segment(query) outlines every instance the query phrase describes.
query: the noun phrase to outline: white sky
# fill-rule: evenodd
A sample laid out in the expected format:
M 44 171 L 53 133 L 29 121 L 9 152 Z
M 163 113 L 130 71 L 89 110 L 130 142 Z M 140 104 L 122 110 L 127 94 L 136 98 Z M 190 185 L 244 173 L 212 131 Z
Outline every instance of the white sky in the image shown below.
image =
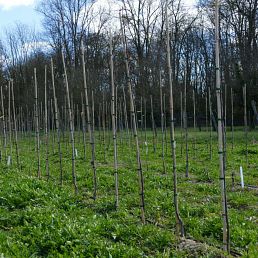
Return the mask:
M 23 6 L 29 6 L 34 4 L 35 2 L 35 0 L 0 0 L 0 7 L 4 10 L 9 10 L 14 7 Z
M 5 29 L 11 27 L 16 23 L 20 23 L 28 25 L 34 27 L 38 31 L 42 31 L 41 21 L 42 17 L 35 9 L 36 4 L 41 0 L 0 0 L 0 38 L 2 33 L 4 33 Z M 115 0 L 97 0 L 95 6 L 98 7 L 110 9 L 112 15 L 117 16 L 117 10 L 120 10 L 119 6 Z M 182 0 L 183 4 L 190 9 L 195 4 L 197 0 Z M 114 24 L 111 23 L 110 25 L 114 28 Z M 136 1 L 138 0 L 131 0 Z M 49 1 L 45 0 L 43 1 Z
M 195 3 L 196 5 L 196 0 L 186 0 L 182 1 L 184 2 L 186 6 L 190 7 L 194 5 Z
M 96 15 L 96 19 L 94 20 L 97 22 L 93 22 L 93 28 L 98 28 L 98 24 L 100 19 L 99 15 L 97 15 L 100 9 L 104 10 L 104 13 L 108 13 L 112 18 L 107 22 L 105 26 L 106 30 L 112 29 L 113 30 L 117 30 L 115 29 L 120 28 L 119 13 L 123 5 L 122 3 L 116 0 L 96 0 L 95 4 L 94 5 L 94 11 Z M 194 14 L 194 4 L 195 6 L 197 0 L 182 0 L 181 2 L 183 6 L 184 6 L 189 10 L 189 14 Z M 152 9 L 153 11 L 158 7 L 159 1 L 154 0 L 152 5 Z M 137 5 L 138 0 L 130 0 L 136 8 L 137 10 L 138 3 Z M 155 15 L 154 14 L 153 19 L 155 19 Z
M 35 4 L 36 0 L 0 0 L 0 8 L 5 10 L 9 10 L 14 7 L 23 6 L 30 6 L 34 4 Z M 184 1 L 186 6 L 191 6 L 197 1 L 195 0 L 182 0 Z M 101 2 L 107 2 L 104 0 L 98 0 L 98 1 L 101 5 Z M 44 0 L 46 1 L 48 0 Z

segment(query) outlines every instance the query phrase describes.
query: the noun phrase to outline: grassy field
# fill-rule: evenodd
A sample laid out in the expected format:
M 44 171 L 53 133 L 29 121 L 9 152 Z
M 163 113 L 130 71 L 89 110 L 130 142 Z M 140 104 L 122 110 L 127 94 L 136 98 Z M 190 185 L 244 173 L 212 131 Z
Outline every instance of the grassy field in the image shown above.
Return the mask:
M 173 201 L 172 163 L 170 155 L 169 132 L 167 136 L 166 175 L 162 170 L 161 147 L 161 135 L 159 130 L 157 152 L 153 153 L 152 132 L 148 131 L 148 159 L 144 142 L 144 132 L 139 132 L 145 184 L 145 195 L 147 224 L 142 226 L 140 218 L 136 156 L 134 145 L 130 150 L 125 133 L 119 135 L 118 146 L 120 208 L 116 211 L 114 207 L 113 138 L 106 135 L 106 162 L 104 158 L 104 148 L 101 133 L 96 132 L 96 157 L 98 181 L 97 201 L 92 200 L 93 181 L 90 160 L 90 145 L 87 143 L 87 162 L 83 158 L 82 134 L 76 134 L 76 146 L 79 155 L 76 160 L 76 165 L 79 193 L 75 195 L 72 183 L 71 162 L 71 151 L 68 142 L 68 133 L 62 141 L 64 176 L 65 180 L 62 188 L 59 184 L 59 164 L 57 144 L 53 145 L 50 137 L 50 180 L 46 181 L 44 136 L 42 133 L 41 154 L 42 179 L 37 179 L 37 162 L 33 135 L 20 138 L 20 151 L 23 171 L 17 171 L 13 145 L 13 165 L 8 167 L 2 160 L 0 178 L 1 187 L 0 196 L 0 249 L 1 257 L 149 257 L 221 257 L 222 230 L 217 143 L 216 133 L 212 133 L 212 159 L 210 160 L 209 133 L 189 131 L 189 178 L 185 178 L 185 144 L 181 156 L 180 131 L 176 130 L 179 203 L 181 215 L 185 225 L 186 237 L 195 241 L 183 242 L 175 236 L 174 230 L 175 224 Z M 231 248 L 235 253 L 244 257 L 258 257 L 258 189 L 240 188 L 239 166 L 243 166 L 246 185 L 258 186 L 258 131 L 248 133 L 248 165 L 245 158 L 245 139 L 243 130 L 239 128 L 235 133 L 235 145 L 233 151 L 231 145 L 231 133 L 227 133 L 227 183 L 229 214 L 231 233 Z M 235 186 L 232 190 L 231 172 L 235 172 Z M 196 137 L 196 158 L 192 146 Z

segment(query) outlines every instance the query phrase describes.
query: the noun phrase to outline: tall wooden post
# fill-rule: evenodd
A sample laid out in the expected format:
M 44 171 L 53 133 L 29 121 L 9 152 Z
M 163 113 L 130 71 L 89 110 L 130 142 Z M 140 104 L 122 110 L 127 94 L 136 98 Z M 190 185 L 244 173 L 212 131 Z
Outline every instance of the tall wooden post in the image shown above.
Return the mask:
M 85 60 L 85 55 L 84 51 L 85 51 L 83 44 L 82 47 L 82 60 L 83 76 L 84 86 L 85 102 L 87 118 L 86 123 L 87 123 L 88 131 L 90 136 L 91 154 L 91 162 L 93 173 L 93 186 L 94 188 L 93 193 L 93 197 L 94 201 L 96 199 L 97 191 L 97 178 L 95 160 L 95 141 L 93 132 L 93 128 L 94 124 L 92 124 L 92 121 L 90 113 L 88 92 L 88 88 L 86 75 Z
M 139 194 L 140 199 L 141 217 L 142 223 L 145 224 L 145 208 L 144 187 L 144 182 L 143 175 L 141 158 L 140 151 L 138 135 L 136 117 L 134 101 L 131 82 L 130 76 L 128 59 L 127 52 L 127 43 L 124 30 L 123 24 L 121 19 L 120 17 L 121 23 L 122 37 L 123 41 L 124 53 L 125 61 L 126 73 L 126 77 L 128 88 L 130 100 L 130 108 L 132 121 L 132 125 L 135 142 L 136 146 L 137 166 L 138 174 Z
M 45 106 L 44 104 L 45 110 L 45 135 L 46 153 L 46 172 L 47 178 L 48 180 L 50 176 L 49 169 L 49 142 L 48 125 L 48 108 L 47 103 L 48 105 L 47 92 L 47 67 L 45 64 Z
M 168 21 L 168 17 L 167 10 L 166 12 L 166 27 L 167 39 L 166 43 L 167 47 L 167 55 L 168 77 L 169 81 L 170 103 L 170 132 L 171 148 L 172 152 L 173 168 L 173 182 L 174 190 L 173 188 L 174 198 L 175 213 L 176 221 L 176 232 L 178 236 L 179 234 L 183 237 L 185 235 L 183 222 L 181 218 L 179 213 L 178 200 L 177 180 L 176 161 L 176 152 L 175 131 L 174 129 L 175 125 L 174 111 L 173 90 L 172 73 L 171 64 L 170 43 L 170 39 Z M 166 3 L 166 11 L 168 8 L 168 4 Z
M 233 94 L 233 90 L 231 86 L 231 136 L 232 140 L 231 138 L 232 144 L 232 151 L 234 148 L 234 103 Z
M 228 215 L 227 202 L 226 190 L 225 167 L 225 160 L 223 138 L 224 128 L 222 116 L 222 102 L 221 104 L 222 97 L 221 86 L 220 67 L 220 49 L 219 42 L 220 38 L 219 17 L 219 13 L 220 5 L 219 0 L 215 0 L 215 44 L 216 66 L 216 90 L 217 102 L 218 124 L 218 131 L 219 157 L 220 173 L 221 195 L 222 214 L 223 228 L 223 250 L 229 252 L 230 252 L 230 239 L 229 224 Z
M 186 154 L 185 152 L 186 158 L 186 163 L 185 176 L 188 177 L 189 177 L 189 163 L 188 146 L 188 128 L 187 121 L 188 123 L 187 112 L 187 67 L 185 68 L 184 89 L 184 124 L 185 138 L 185 142 Z
M 40 161 L 40 143 L 39 126 L 39 120 L 38 103 L 38 93 L 37 76 L 37 72 L 35 67 L 34 69 L 34 78 L 35 96 L 35 124 L 36 138 L 36 142 L 37 160 L 37 165 L 38 163 L 37 170 L 37 174 L 38 178 L 41 178 Z
M 246 164 L 248 164 L 248 131 L 247 114 L 247 109 L 246 92 L 246 83 L 243 87 L 243 92 L 244 108 L 244 124 L 245 140 L 245 152 Z
M 160 86 L 160 109 L 161 121 L 161 125 L 162 141 L 162 159 L 163 169 L 163 173 L 166 174 L 166 168 L 165 155 L 164 151 L 165 153 L 165 147 L 164 143 L 165 139 L 164 128 L 164 118 L 163 101 L 163 97 L 162 88 L 163 86 L 161 73 L 160 71 L 160 76 L 159 80 Z
M 116 209 L 117 209 L 119 205 L 118 186 L 118 173 L 117 154 L 117 130 L 116 125 L 117 127 L 116 118 L 117 120 L 116 113 L 117 115 L 115 104 L 115 92 L 114 73 L 113 53 L 113 44 L 112 39 L 112 35 L 110 32 L 110 66 L 111 86 L 111 95 L 112 93 L 111 100 L 111 104 L 112 124 L 113 139 L 114 149 L 114 168 L 115 188 L 115 205 Z
M 15 106 L 14 93 L 13 84 L 13 80 L 11 80 L 11 86 L 12 102 L 13 115 L 14 131 L 15 135 L 14 140 L 15 138 L 16 155 L 17 166 L 20 171 L 21 169 L 20 158 L 19 153 L 18 136 L 17 124 L 16 115 Z
M 196 102 L 195 93 L 195 89 L 193 89 L 193 117 L 194 133 L 194 147 L 193 145 L 194 151 L 194 160 L 196 157 Z
M 67 105 L 69 118 L 69 121 L 70 137 L 72 148 L 72 174 L 74 189 L 76 194 L 78 193 L 77 178 L 76 174 L 75 159 L 75 149 L 74 130 L 74 117 L 71 102 L 69 88 L 68 79 L 66 69 L 65 60 L 63 50 L 62 52 L 62 58 L 64 73 L 64 80 L 66 92 L 67 101 Z
M 56 93 L 55 84 L 54 71 L 54 67 L 52 57 L 51 60 L 51 75 L 53 92 L 54 102 L 54 106 L 55 122 L 55 126 L 57 134 L 58 149 L 59 157 L 60 176 L 60 183 L 62 186 L 63 182 L 63 172 L 62 159 L 62 155 L 60 131 L 60 125 L 58 107 Z
M 3 127 L 4 144 L 4 150 L 5 158 L 5 162 L 7 158 L 7 142 L 6 127 L 6 121 L 5 114 L 4 105 L 3 90 L 3 86 L 1 86 L 1 109 L 2 113 Z

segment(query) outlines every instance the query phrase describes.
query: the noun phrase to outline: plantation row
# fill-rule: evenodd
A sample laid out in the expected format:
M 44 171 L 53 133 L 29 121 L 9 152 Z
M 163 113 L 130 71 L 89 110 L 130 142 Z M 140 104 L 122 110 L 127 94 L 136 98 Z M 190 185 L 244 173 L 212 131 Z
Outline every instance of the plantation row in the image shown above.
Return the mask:
M 93 200 L 94 188 L 90 161 L 91 152 L 88 135 L 86 141 L 87 147 L 84 160 L 83 133 L 75 132 L 75 144 L 78 156 L 75 161 L 79 194 L 75 195 L 72 186 L 71 146 L 69 132 L 63 134 L 61 140 L 63 175 L 63 187 L 60 186 L 60 171 L 57 138 L 55 133 L 49 133 L 49 173 L 46 169 L 46 146 L 44 142 L 45 136 L 41 133 L 40 158 L 41 181 L 37 179 L 37 164 L 34 133 L 19 134 L 20 156 L 22 171 L 17 170 L 15 160 L 10 167 L 1 159 L 1 176 L 2 187 L 0 199 L 1 216 L 0 231 L 1 244 L 0 251 L 7 256 L 28 257 L 32 255 L 55 257 L 59 255 L 65 256 L 100 257 L 122 257 L 140 257 L 145 256 L 152 257 L 202 257 L 216 257 L 221 255 L 220 247 L 221 243 L 220 196 L 218 175 L 216 133 L 212 133 L 212 159 L 206 149 L 210 149 L 210 134 L 203 132 L 195 132 L 189 128 L 189 177 L 185 178 L 185 141 L 180 141 L 181 131 L 176 130 L 177 148 L 179 207 L 184 225 L 187 242 L 179 241 L 174 232 L 173 184 L 171 155 L 169 147 L 164 153 L 166 174 L 163 169 L 162 152 L 162 137 L 161 130 L 157 130 L 157 139 L 155 153 L 152 142 L 152 131 L 146 130 L 147 147 L 145 143 L 145 131 L 139 132 L 145 188 L 145 207 L 146 225 L 141 225 L 140 220 L 137 168 L 135 161 L 135 146 L 133 139 L 130 148 L 124 131 L 119 133 L 117 142 L 118 152 L 119 208 L 115 209 L 115 189 L 113 163 L 112 132 L 107 129 L 104 142 L 103 131 L 95 131 L 96 145 L 97 199 Z M 257 189 L 252 189 L 247 186 L 257 185 L 257 165 L 256 161 L 257 149 L 255 139 L 257 132 L 249 132 L 248 137 L 248 154 L 249 166 L 245 162 L 245 142 L 242 128 L 235 131 L 235 143 L 234 150 L 227 153 L 227 186 L 232 251 L 236 254 L 241 254 L 245 257 L 255 257 L 257 253 Z M 241 190 L 239 169 L 243 165 L 245 188 Z M 170 146 L 168 141 L 165 145 Z M 182 156 L 180 153 L 182 145 Z
M 178 131 L 175 130 L 176 120 L 174 105 L 174 91 L 171 65 L 170 32 L 166 13 L 166 52 L 168 88 L 169 93 L 168 102 L 163 92 L 165 87 L 160 70 L 159 118 L 154 116 L 153 96 L 150 96 L 150 114 L 147 115 L 147 103 L 145 98 L 141 98 L 140 106 L 136 103 L 127 45 L 127 38 L 121 18 L 121 37 L 123 44 L 125 75 L 127 84 L 121 95 L 118 94 L 114 76 L 114 63 L 113 38 L 110 34 L 110 52 L 109 69 L 111 90 L 109 99 L 103 95 L 103 102 L 96 107 L 94 101 L 96 97 L 90 89 L 85 61 L 85 50 L 82 43 L 81 57 L 83 81 L 83 89 L 80 103 L 73 103 L 73 97 L 70 90 L 74 75 L 67 66 L 66 58 L 62 50 L 62 75 L 57 75 L 52 58 L 49 66 L 45 65 L 44 106 L 40 102 L 38 79 L 37 68 L 33 72 L 34 88 L 34 109 L 25 111 L 16 106 L 14 92 L 14 81 L 10 80 L 7 88 L 9 96 L 4 96 L 1 86 L 2 135 L 2 176 L 3 188 L 1 199 L 1 209 L 4 214 L 1 225 L 2 251 L 5 255 L 26 257 L 32 256 L 119 257 L 123 256 L 138 257 L 151 256 L 160 257 L 183 256 L 199 256 L 244 255 L 248 257 L 256 255 L 257 235 L 257 165 L 255 160 L 256 148 L 256 131 L 248 132 L 246 94 L 246 85 L 243 89 L 244 111 L 243 117 L 244 130 L 234 129 L 234 109 L 233 94 L 231 90 L 231 129 L 227 130 L 226 109 L 226 101 L 223 106 L 220 71 L 219 26 L 219 4 L 216 0 L 215 24 L 216 48 L 216 89 L 217 113 L 213 114 L 210 88 L 205 97 L 205 131 L 197 131 L 195 90 L 191 98 L 193 110 L 189 112 L 188 108 L 186 73 L 184 87 L 180 96 L 180 126 Z M 60 77 L 64 85 L 66 102 L 61 111 L 59 101 L 63 96 L 56 96 L 56 85 Z M 193 113 L 193 128 L 188 129 L 189 113 Z M 49 92 L 49 82 L 51 82 L 51 96 Z M 71 192 L 70 180 L 75 193 Z M 149 123 L 152 130 L 147 129 Z M 158 121 L 160 129 L 156 127 Z M 219 247 L 222 243 L 223 251 Z M 47 78 L 50 72 L 51 78 Z

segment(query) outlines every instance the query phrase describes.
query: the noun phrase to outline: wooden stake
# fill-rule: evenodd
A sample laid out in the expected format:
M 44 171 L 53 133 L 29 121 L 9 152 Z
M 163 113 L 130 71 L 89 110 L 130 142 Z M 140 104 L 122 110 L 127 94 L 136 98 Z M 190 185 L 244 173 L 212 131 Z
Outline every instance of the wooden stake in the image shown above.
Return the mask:
M 123 107 L 125 120 L 125 124 L 127 139 L 130 152 L 131 150 L 131 138 L 129 128 L 128 118 L 127 109 L 127 104 L 125 91 L 124 86 L 122 86 L 123 94 Z M 129 154 L 129 159 L 131 165 L 132 161 L 130 153 Z
M 195 91 L 193 88 L 193 115 L 194 131 L 194 160 L 196 157 L 196 104 L 195 95 Z
M 234 148 L 234 103 L 233 94 L 233 90 L 231 86 L 231 130 L 232 146 L 232 151 Z
M 81 95 L 81 99 L 82 109 L 81 116 L 82 120 L 82 124 L 83 140 L 83 147 L 84 157 L 84 161 L 86 161 L 86 128 L 85 113 L 85 107 L 82 92 Z
M 210 132 L 210 161 L 212 158 L 212 129 L 213 131 L 212 122 L 212 106 L 211 99 L 211 95 L 210 86 L 208 89 L 209 106 L 209 116 Z
M 162 161 L 163 169 L 163 173 L 166 174 L 166 170 L 165 153 L 165 145 L 164 140 L 165 142 L 164 124 L 164 118 L 163 101 L 163 97 L 162 88 L 163 86 L 161 72 L 160 73 L 160 81 L 159 79 L 160 85 L 160 107 L 161 121 L 161 125 L 162 141 Z
M 166 156 L 167 154 L 167 149 L 168 151 L 167 142 L 167 118 L 166 103 L 166 95 L 164 92 L 163 97 L 163 104 L 164 120 L 164 130 L 165 138 L 165 142 Z
M 37 77 L 37 71 L 35 67 L 34 70 L 34 78 L 35 96 L 35 123 L 36 139 L 36 143 L 37 161 L 38 166 L 37 169 L 37 174 L 38 178 L 41 178 L 40 160 L 40 143 L 39 126 L 39 120 L 38 103 L 38 94 Z
M 223 229 L 223 250 L 230 253 L 230 240 L 229 225 L 227 205 L 226 189 L 225 170 L 225 159 L 224 155 L 223 136 L 224 131 L 223 127 L 222 110 L 221 100 L 222 98 L 221 89 L 220 66 L 220 49 L 219 42 L 220 38 L 219 27 L 219 9 L 220 7 L 219 0 L 216 0 L 215 5 L 215 43 L 216 65 L 216 92 L 217 100 L 218 122 L 218 132 L 219 156 L 220 172 L 221 194 L 222 213 Z
M 16 156 L 17 166 L 18 170 L 22 170 L 21 169 L 20 159 L 19 152 L 18 137 L 17 124 L 15 108 L 15 102 L 14 95 L 13 84 L 13 80 L 11 80 L 11 86 L 12 100 L 13 116 L 14 127 L 15 137 Z
M 3 91 L 3 86 L 1 86 L 1 106 L 2 112 L 3 128 L 4 144 L 5 162 L 6 160 L 7 162 L 7 142 L 6 127 L 5 113 L 4 106 Z
M 48 181 L 50 176 L 49 169 L 49 143 L 48 126 L 48 110 L 47 103 L 48 105 L 47 94 L 47 67 L 45 64 L 45 113 L 45 136 L 46 154 L 46 171 L 47 179 Z
M 185 68 L 185 73 L 184 90 L 184 124 L 185 138 L 185 142 L 186 154 L 185 152 L 186 158 L 186 166 L 185 175 L 188 179 L 189 175 L 189 163 L 188 146 L 188 135 L 187 114 L 187 68 Z
M 207 138 L 208 138 L 208 94 L 207 90 L 206 88 L 205 99 L 205 120 L 206 128 Z M 209 145 L 209 139 L 208 139 L 207 140 L 207 149 Z
M 111 100 L 111 104 L 112 124 L 113 139 L 114 151 L 114 168 L 115 188 L 115 208 L 117 209 L 119 205 L 119 201 L 118 184 L 118 172 L 117 153 L 117 125 L 116 121 L 117 117 L 116 117 L 115 98 L 115 91 L 114 76 L 114 72 L 113 53 L 113 48 L 112 35 L 110 32 L 110 66 L 111 86 L 111 95 L 112 93 Z
M 63 50 L 62 53 L 62 58 L 64 73 L 64 81 L 66 90 L 67 104 L 69 118 L 69 122 L 70 136 L 72 148 L 72 174 L 73 182 L 75 193 L 76 195 L 78 192 L 77 179 L 76 175 L 75 158 L 75 150 L 74 131 L 74 125 L 73 116 L 74 118 L 72 111 L 70 96 L 68 80 L 66 69 L 65 60 Z
M 91 94 L 91 99 L 92 103 L 91 101 L 92 107 L 92 135 L 93 139 L 94 153 L 94 161 L 95 159 L 95 154 L 96 156 L 95 151 L 95 107 L 94 96 L 94 92 L 92 89 Z M 94 186 L 94 192 L 93 197 L 94 201 L 96 199 L 97 189 L 97 176 L 95 172 L 93 176 Z
M 93 173 L 93 184 L 94 188 L 93 195 L 93 199 L 96 200 L 97 190 L 97 179 L 95 161 L 95 146 L 93 130 L 94 125 L 92 124 L 91 119 L 89 104 L 88 91 L 86 75 L 85 60 L 84 52 L 85 52 L 83 44 L 82 45 L 82 64 L 83 72 L 84 88 L 85 100 L 87 119 L 87 123 L 88 131 L 90 135 L 91 155 L 91 162 Z
M 156 134 L 157 136 L 156 131 L 155 122 L 153 108 L 153 102 L 152 95 L 150 96 L 151 108 L 151 118 L 152 124 L 153 140 L 153 152 L 156 153 L 156 147 L 157 141 Z
M 11 83 L 9 80 L 8 85 L 8 121 L 9 137 L 10 151 L 9 155 L 10 159 L 10 164 L 12 164 L 12 127 L 11 110 Z
M 168 7 L 169 6 L 166 6 L 166 24 L 167 39 L 166 43 L 167 47 L 167 55 L 168 77 L 169 81 L 170 101 L 170 132 L 172 156 L 173 164 L 173 182 L 174 190 L 173 188 L 174 198 L 175 213 L 176 221 L 176 234 L 181 236 L 182 238 L 185 235 L 183 222 L 180 216 L 178 204 L 178 198 L 177 181 L 176 160 L 176 152 L 175 131 L 175 126 L 174 109 L 173 94 L 172 73 L 171 64 L 170 43 L 170 39 L 168 21 L 168 15 L 167 11 Z M 167 2 L 166 1 L 166 5 L 169 3 Z
M 146 98 L 144 98 L 144 127 L 145 141 L 144 139 L 145 146 L 146 162 L 146 169 L 148 172 L 149 168 L 149 158 L 148 155 L 149 157 L 148 153 L 149 154 L 148 150 L 148 146 L 147 131 L 147 114 L 146 114 L 147 112 L 146 101 L 147 103 Z
M 103 102 L 102 116 L 102 120 L 103 136 L 103 145 L 104 161 L 106 164 L 106 117 L 105 102 L 105 95 L 103 91 L 103 100 L 102 104 Z
M 145 224 L 145 208 L 144 187 L 144 183 L 142 167 L 140 152 L 139 142 L 138 137 L 136 121 L 135 107 L 134 102 L 132 89 L 130 77 L 129 66 L 127 52 L 127 44 L 124 29 L 124 27 L 120 16 L 122 35 L 125 61 L 126 71 L 126 78 L 128 86 L 129 93 L 130 99 L 130 108 L 132 120 L 132 124 L 133 130 L 136 146 L 136 150 L 138 170 L 138 175 L 139 193 L 140 199 L 141 217 L 142 223 Z
M 51 57 L 51 71 L 52 83 L 54 102 L 55 122 L 56 131 L 57 135 L 58 148 L 59 158 L 60 176 L 60 183 L 62 186 L 63 182 L 63 175 L 62 158 L 61 140 L 60 131 L 60 127 L 59 116 L 57 100 L 55 86 L 54 70 L 53 61 Z
M 180 133 L 181 137 L 180 148 L 180 153 L 182 158 L 183 150 L 183 126 L 184 122 L 183 124 L 184 119 L 183 112 L 183 97 L 182 88 L 180 91 Z
M 244 124 L 245 140 L 245 150 L 246 164 L 248 164 L 248 132 L 247 115 L 247 111 L 246 94 L 246 83 L 243 87 L 243 92 L 244 108 Z

